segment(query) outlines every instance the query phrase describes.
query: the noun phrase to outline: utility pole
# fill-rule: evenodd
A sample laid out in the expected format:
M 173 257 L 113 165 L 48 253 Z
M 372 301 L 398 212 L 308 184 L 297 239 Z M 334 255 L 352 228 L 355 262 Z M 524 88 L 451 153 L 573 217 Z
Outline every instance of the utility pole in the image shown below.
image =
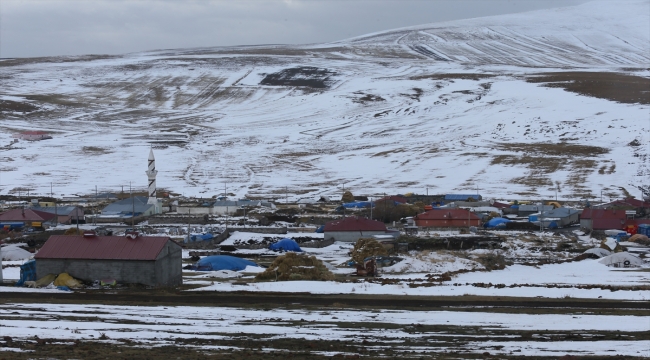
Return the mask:
M 372 197 L 370 197 L 370 217 L 371 221 L 373 218 L 372 213 L 373 215 L 373 204 Z
M 130 194 L 132 201 L 132 222 L 131 220 L 132 226 L 132 231 L 135 231 L 134 224 L 135 207 L 134 202 L 134 198 L 132 192 L 131 181 L 129 185 Z

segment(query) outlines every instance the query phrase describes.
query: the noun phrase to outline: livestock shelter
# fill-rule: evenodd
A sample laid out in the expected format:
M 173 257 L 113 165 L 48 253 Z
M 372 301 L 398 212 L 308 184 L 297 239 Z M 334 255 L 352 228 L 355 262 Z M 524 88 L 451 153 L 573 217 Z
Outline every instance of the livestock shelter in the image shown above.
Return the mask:
M 135 284 L 140 284 L 159 287 L 166 286 L 176 286 L 182 284 L 182 248 L 167 237 L 148 237 L 130 233 L 125 236 L 98 236 L 91 232 L 83 235 L 57 235 L 51 236 L 35 256 L 37 278 L 52 274 L 67 273 L 75 278 L 87 281 L 92 281 L 106 279 L 115 279 L 118 283 Z
M 433 209 L 417 215 L 414 218 L 415 224 L 420 227 L 457 227 L 480 226 L 480 218 L 475 214 L 466 209 Z
M 323 230 L 325 239 L 334 239 L 335 241 L 354 242 L 362 238 L 369 238 L 375 235 L 381 235 L 392 234 L 386 227 L 384 223 L 366 218 L 358 217 L 345 217 L 345 218 L 327 223 Z

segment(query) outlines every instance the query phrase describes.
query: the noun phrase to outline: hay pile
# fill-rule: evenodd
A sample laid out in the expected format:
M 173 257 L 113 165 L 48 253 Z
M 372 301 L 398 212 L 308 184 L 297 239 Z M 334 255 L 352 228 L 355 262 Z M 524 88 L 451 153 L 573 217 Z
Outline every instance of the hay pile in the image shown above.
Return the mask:
M 363 264 L 365 259 L 369 257 L 378 256 L 384 256 L 388 255 L 387 250 L 378 242 L 372 238 L 362 238 L 357 241 L 351 253 L 352 260 L 353 260 L 358 264 Z
M 322 261 L 313 256 L 301 255 L 291 252 L 280 256 L 263 272 L 258 274 L 255 279 L 261 281 L 275 280 L 280 281 L 303 280 L 334 280 L 334 275 L 325 266 Z

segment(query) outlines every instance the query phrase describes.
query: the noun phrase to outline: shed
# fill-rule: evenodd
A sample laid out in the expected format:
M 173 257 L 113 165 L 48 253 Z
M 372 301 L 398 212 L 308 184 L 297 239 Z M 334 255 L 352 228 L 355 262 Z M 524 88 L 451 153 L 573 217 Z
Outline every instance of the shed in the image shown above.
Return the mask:
M 457 227 L 480 226 L 480 218 L 475 214 L 466 209 L 434 209 L 423 213 L 419 214 L 414 217 L 415 225 L 422 227 Z
M 182 248 L 167 237 L 150 237 L 131 235 L 123 237 L 115 236 L 98 236 L 91 234 L 82 235 L 57 235 L 51 236 L 35 256 L 37 277 L 40 278 L 50 273 L 57 274 L 65 272 L 78 279 L 89 281 L 105 279 L 114 279 L 118 282 L 130 284 L 141 284 L 151 286 L 174 286 L 182 284 Z
M 580 225 L 583 229 L 590 230 L 622 229 L 626 220 L 626 214 L 624 210 L 595 209 L 591 208 L 585 208 L 580 215 Z
M 580 211 L 575 209 L 560 207 L 550 211 L 546 211 L 537 216 L 537 220 L 554 219 L 558 227 L 566 227 L 574 224 L 578 224 L 580 219 Z
M 335 241 L 354 242 L 362 238 L 368 238 L 377 235 L 393 234 L 388 231 L 384 223 L 366 218 L 358 217 L 347 217 L 342 219 L 327 223 L 324 228 L 324 239 L 334 239 Z

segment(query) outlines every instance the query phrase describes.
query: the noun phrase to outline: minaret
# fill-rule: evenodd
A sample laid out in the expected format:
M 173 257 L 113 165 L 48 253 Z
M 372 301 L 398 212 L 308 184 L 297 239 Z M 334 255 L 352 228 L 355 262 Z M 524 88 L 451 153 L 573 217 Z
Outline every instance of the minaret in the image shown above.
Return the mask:
M 149 196 L 147 204 L 153 204 L 158 207 L 158 202 L 156 196 L 156 179 L 157 171 L 155 168 L 155 160 L 152 148 L 150 152 L 148 159 L 148 170 L 145 172 L 148 177 L 149 182 L 148 189 L 148 194 Z

